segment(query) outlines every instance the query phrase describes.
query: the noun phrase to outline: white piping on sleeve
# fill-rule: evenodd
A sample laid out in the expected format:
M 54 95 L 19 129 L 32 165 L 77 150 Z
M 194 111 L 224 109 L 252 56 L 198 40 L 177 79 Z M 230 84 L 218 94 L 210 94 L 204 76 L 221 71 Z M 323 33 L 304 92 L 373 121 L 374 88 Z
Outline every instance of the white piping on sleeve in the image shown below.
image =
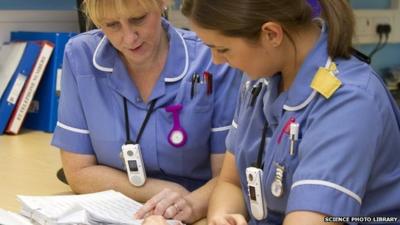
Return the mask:
M 319 185 L 329 187 L 339 191 L 351 197 L 357 201 L 360 205 L 362 204 L 362 200 L 360 196 L 348 189 L 344 187 L 334 183 L 322 180 L 301 180 L 296 182 L 292 185 L 291 189 L 293 189 L 298 186 L 305 185 Z
M 57 126 L 66 130 L 77 133 L 84 134 L 88 134 L 90 133 L 89 130 L 86 130 L 72 127 L 64 124 L 58 121 L 57 124 Z
M 228 130 L 233 126 L 230 125 L 228 126 L 213 128 L 211 130 L 211 132 L 219 132 Z

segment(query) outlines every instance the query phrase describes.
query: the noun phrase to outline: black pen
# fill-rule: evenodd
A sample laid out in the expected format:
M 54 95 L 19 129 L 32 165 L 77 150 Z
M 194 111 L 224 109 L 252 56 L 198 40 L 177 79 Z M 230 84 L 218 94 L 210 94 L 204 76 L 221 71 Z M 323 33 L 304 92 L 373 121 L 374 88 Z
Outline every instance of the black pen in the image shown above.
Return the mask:
M 198 74 L 194 73 L 192 76 L 191 83 L 191 91 L 190 95 L 191 99 L 193 99 L 195 92 L 195 88 L 196 84 L 198 81 Z

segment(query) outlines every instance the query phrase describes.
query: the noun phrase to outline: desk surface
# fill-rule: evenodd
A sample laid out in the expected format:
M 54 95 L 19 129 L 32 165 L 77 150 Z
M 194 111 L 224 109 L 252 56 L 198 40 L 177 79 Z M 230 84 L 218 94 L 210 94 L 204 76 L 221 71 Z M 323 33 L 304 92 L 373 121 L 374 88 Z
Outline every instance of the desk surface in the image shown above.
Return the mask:
M 21 134 L 13 136 L 5 135 L 0 135 L 0 208 L 12 211 L 19 211 L 20 205 L 16 198 L 16 194 L 29 195 L 43 195 L 68 194 L 72 193 L 68 185 L 65 185 L 56 178 L 56 172 L 61 166 L 59 152 L 55 147 L 50 146 L 51 134 L 42 132 L 22 130 Z

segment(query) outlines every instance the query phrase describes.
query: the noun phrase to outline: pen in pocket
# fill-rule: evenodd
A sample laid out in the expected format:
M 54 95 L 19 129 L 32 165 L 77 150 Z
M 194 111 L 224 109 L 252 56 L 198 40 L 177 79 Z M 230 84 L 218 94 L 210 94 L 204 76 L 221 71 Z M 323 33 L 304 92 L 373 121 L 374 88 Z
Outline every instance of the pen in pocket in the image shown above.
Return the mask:
M 196 73 L 195 72 L 192 76 L 191 83 L 191 89 L 190 96 L 192 100 L 196 92 L 197 84 L 198 83 L 200 82 L 200 75 Z
M 206 71 L 203 74 L 203 78 L 205 81 L 207 88 L 207 95 L 211 95 L 213 90 L 213 75 L 210 73 Z

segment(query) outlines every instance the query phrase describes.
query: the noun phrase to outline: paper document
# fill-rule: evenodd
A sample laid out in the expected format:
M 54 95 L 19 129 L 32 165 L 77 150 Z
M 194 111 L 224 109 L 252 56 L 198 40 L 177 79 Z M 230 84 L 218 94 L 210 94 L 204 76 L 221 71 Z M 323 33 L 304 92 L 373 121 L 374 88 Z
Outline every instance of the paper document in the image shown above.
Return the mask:
M 108 224 L 133 225 L 140 225 L 142 221 L 133 219 L 133 214 L 143 205 L 118 192 L 110 190 L 91 194 L 59 196 L 17 196 L 22 205 L 21 214 L 34 220 L 40 224 L 52 225 L 71 224 L 81 224 L 85 225 Z M 182 224 L 178 221 L 168 221 L 171 224 Z
M 3 225 L 33 225 L 29 220 L 28 218 L 22 216 L 12 212 L 1 209 L 0 210 L 0 224 Z

